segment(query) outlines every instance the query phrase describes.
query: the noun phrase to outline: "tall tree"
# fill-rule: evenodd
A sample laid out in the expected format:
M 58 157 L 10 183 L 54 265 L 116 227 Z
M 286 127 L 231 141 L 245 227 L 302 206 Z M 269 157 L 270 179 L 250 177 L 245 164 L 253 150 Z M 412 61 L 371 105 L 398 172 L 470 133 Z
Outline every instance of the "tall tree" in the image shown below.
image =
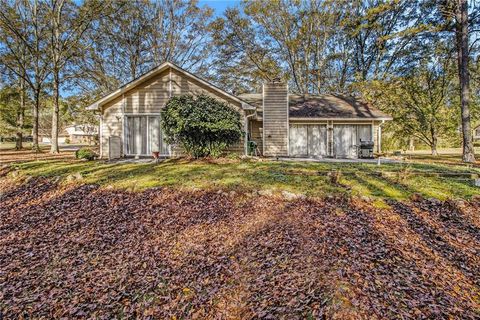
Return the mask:
M 0 136 L 5 135 L 9 136 L 14 135 L 16 136 L 16 149 L 19 150 L 22 148 L 22 137 L 26 130 L 31 129 L 30 122 L 30 118 L 24 107 L 27 101 L 22 100 L 22 91 L 18 84 L 14 85 L 10 85 L 6 84 L 0 90 Z
M 475 162 L 474 148 L 472 138 L 471 119 L 469 106 L 470 104 L 470 87 L 469 64 L 469 40 L 468 17 L 468 5 L 467 0 L 457 0 L 457 3 L 455 13 L 455 28 L 458 67 L 461 101 L 461 114 L 463 138 L 463 161 L 472 163 Z
M 427 57 L 422 60 L 417 68 L 413 69 L 408 75 L 387 81 L 375 81 L 369 84 L 365 97 L 393 116 L 394 120 L 388 127 L 401 139 L 408 138 L 420 141 L 430 147 L 432 155 L 438 155 L 437 149 L 440 138 L 447 138 L 454 135 L 458 127 L 458 111 L 455 107 L 454 82 L 453 83 L 454 74 L 451 61 L 448 56 L 435 55 L 433 58 Z
M 81 50 L 85 50 L 88 45 L 85 41 L 85 34 L 91 27 L 96 19 L 102 16 L 109 2 L 89 1 L 79 5 L 70 0 L 51 0 L 48 4 L 48 9 L 50 44 L 50 65 L 52 77 L 53 103 L 53 107 L 51 133 L 51 153 L 59 153 L 58 145 L 60 98 L 60 91 L 65 75 L 65 69 L 75 56 L 79 55 Z
M 278 72 L 271 62 L 280 69 L 285 78 L 289 78 L 292 90 L 301 93 L 322 93 L 334 91 L 350 92 L 349 85 L 356 81 L 363 81 L 387 76 L 404 66 L 408 57 L 412 56 L 411 45 L 416 40 L 414 30 L 421 29 L 423 12 L 415 2 L 403 1 L 311 1 L 279 0 L 266 2 L 259 0 L 242 2 L 242 10 L 235 9 L 227 11 L 225 16 L 216 21 L 213 35 L 213 39 L 220 49 L 218 61 L 231 65 L 233 73 L 237 72 L 243 78 L 245 62 L 267 79 Z
M 80 66 L 84 76 L 90 81 L 81 83 L 86 91 L 96 90 L 99 96 L 115 88 L 120 84 L 134 79 L 162 62 L 169 61 L 200 75 L 205 75 L 208 71 L 209 59 L 205 58 L 211 55 L 211 43 L 209 39 L 209 26 L 211 22 L 213 11 L 207 7 L 199 7 L 197 1 L 163 0 L 159 1 L 145 0 L 137 1 L 113 1 L 109 8 L 114 14 L 103 17 L 89 35 L 94 40 L 94 45 L 86 51 L 87 55 Z
M 1 45 L 0 47 L 2 51 L 1 60 L 2 65 L 26 83 L 32 91 L 33 99 L 33 149 L 39 151 L 38 131 L 39 127 L 39 112 L 41 101 L 41 96 L 46 80 L 49 75 L 49 68 L 46 56 L 47 52 L 47 46 L 46 13 L 45 6 L 37 0 L 32 1 L 24 0 L 17 0 L 13 2 L 6 0 L 1 0 L 0 21 Z

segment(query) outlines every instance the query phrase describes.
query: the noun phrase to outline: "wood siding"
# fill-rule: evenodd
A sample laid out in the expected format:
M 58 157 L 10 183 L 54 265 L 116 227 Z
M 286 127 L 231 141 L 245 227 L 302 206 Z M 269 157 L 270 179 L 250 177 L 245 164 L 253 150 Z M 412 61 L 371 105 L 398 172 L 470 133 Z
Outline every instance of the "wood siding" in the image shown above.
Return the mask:
M 101 154 L 102 158 L 110 158 L 109 149 L 110 151 L 109 141 L 111 137 L 119 137 L 123 142 L 123 124 L 122 107 L 123 101 L 121 97 L 114 100 L 103 108 L 101 126 L 100 131 L 101 129 L 100 138 Z M 121 150 L 121 154 L 123 154 L 123 149 L 121 144 Z
M 288 87 L 288 85 L 281 83 L 265 83 L 263 90 L 263 144 L 263 156 L 288 156 Z
M 109 138 L 113 136 L 118 136 L 121 140 L 121 154 L 124 154 L 123 146 L 124 144 L 123 127 L 124 115 L 158 114 L 159 115 L 170 97 L 175 95 L 190 94 L 194 95 L 207 94 L 230 105 L 234 109 L 239 111 L 241 117 L 240 121 L 244 125 L 244 112 L 241 107 L 241 103 L 232 99 L 208 86 L 194 78 L 174 69 L 168 69 L 151 78 L 146 80 L 127 92 L 122 96 L 102 106 L 101 139 L 101 146 L 102 158 L 109 158 Z M 242 136 L 242 141 L 228 149 L 227 152 L 231 152 L 244 153 L 244 140 Z M 183 154 L 181 148 L 177 147 L 172 147 L 172 156 L 178 156 Z
M 165 70 L 165 71 L 156 76 L 151 79 L 147 80 L 131 90 L 125 93 L 125 113 L 160 113 L 161 109 L 164 107 L 170 96 L 169 89 L 169 70 Z
M 263 138 L 262 129 L 261 129 L 263 125 L 261 121 L 251 120 L 249 124 L 250 134 L 250 138 L 251 140 L 256 142 L 260 154 L 257 155 L 262 155 L 263 147 Z
M 190 94 L 195 95 L 206 94 L 216 99 L 224 102 L 228 104 L 238 111 L 241 111 L 241 104 L 225 95 L 222 95 L 203 83 L 193 78 L 186 77 L 180 72 L 176 70 L 172 69 L 171 79 L 172 81 L 172 95 L 177 96 L 175 95 Z

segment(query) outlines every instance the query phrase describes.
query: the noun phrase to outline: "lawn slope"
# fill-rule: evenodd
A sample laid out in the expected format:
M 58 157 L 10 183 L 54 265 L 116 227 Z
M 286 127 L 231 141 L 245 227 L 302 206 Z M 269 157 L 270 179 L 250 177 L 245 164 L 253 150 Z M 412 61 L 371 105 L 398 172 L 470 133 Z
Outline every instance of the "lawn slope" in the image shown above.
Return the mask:
M 15 184 L 5 176 L 0 182 L 0 309 L 7 319 L 25 316 L 51 318 L 188 318 L 283 318 L 288 319 L 321 318 L 453 318 L 472 319 L 480 317 L 480 237 L 479 202 L 423 200 L 408 203 L 388 198 L 388 208 L 380 209 L 367 202 L 345 196 L 287 201 L 277 196 L 260 196 L 238 190 L 234 193 L 210 190 L 182 190 L 170 187 L 153 188 L 134 192 L 85 183 L 65 184 L 42 178 L 31 178 L 24 184 Z

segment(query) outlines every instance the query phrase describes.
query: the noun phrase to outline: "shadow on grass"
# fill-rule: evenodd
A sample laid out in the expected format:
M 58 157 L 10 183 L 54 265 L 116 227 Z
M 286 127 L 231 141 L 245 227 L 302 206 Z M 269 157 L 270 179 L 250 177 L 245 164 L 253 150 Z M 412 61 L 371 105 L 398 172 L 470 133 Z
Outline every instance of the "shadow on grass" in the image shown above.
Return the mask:
M 28 175 L 53 177 L 54 176 L 65 176 L 80 173 L 84 182 L 115 186 L 137 190 L 160 186 L 171 186 L 201 188 L 227 188 L 235 190 L 252 189 L 262 189 L 285 190 L 315 196 L 349 192 L 349 188 L 331 183 L 327 173 L 335 170 L 344 172 L 344 180 L 348 181 L 351 188 L 361 194 L 368 194 L 384 198 L 405 199 L 411 194 L 417 192 L 429 197 L 437 197 L 443 199 L 453 196 L 470 196 L 479 191 L 465 181 L 460 182 L 450 178 L 428 177 L 419 177 L 414 175 L 400 183 L 396 179 L 380 176 L 382 169 L 400 173 L 406 167 L 390 164 L 379 166 L 367 164 L 286 162 L 274 161 L 229 161 L 225 162 L 205 161 L 192 161 L 181 159 L 179 160 L 167 160 L 158 164 L 150 163 L 107 163 L 99 161 L 93 162 L 50 160 L 52 161 L 36 161 L 13 165 Z M 422 171 L 435 171 L 437 167 L 425 165 Z M 415 167 L 418 169 L 424 165 Z
M 452 248 L 439 247 L 438 233 L 419 226 L 417 221 L 407 224 L 412 231 L 425 233 L 423 240 L 428 247 L 393 231 L 394 227 L 376 218 L 368 208 L 359 209 L 345 200 L 320 201 L 302 200 L 287 202 L 267 197 L 255 198 L 240 206 L 230 197 L 210 192 L 184 192 L 168 189 L 155 189 L 137 193 L 118 190 L 98 190 L 96 186 L 83 185 L 71 188 L 47 201 L 12 213 L 0 221 L 9 232 L 0 248 L 0 266 L 8 281 L 5 286 L 5 304 L 12 307 L 5 316 L 12 319 L 26 309 L 41 317 L 50 318 L 54 312 L 60 312 L 67 317 L 80 317 L 75 310 L 94 312 L 100 317 L 110 318 L 125 311 L 130 317 L 152 311 L 155 318 L 190 317 L 194 311 L 206 318 L 227 314 L 234 318 L 247 314 L 253 318 L 283 318 L 353 318 L 357 317 L 418 318 L 474 317 L 476 301 L 472 299 L 473 289 L 463 282 L 456 284 L 458 293 L 451 290 L 450 273 L 457 272 L 458 265 L 447 271 L 443 259 L 433 259 L 428 250 L 446 250 L 450 256 Z M 117 178 L 127 175 L 149 175 L 164 171 L 183 180 L 192 172 L 203 175 L 212 168 L 202 165 L 191 168 L 174 168 L 166 163 L 155 166 L 143 165 L 108 168 L 108 172 L 118 174 Z M 233 169 L 219 164 L 211 175 L 221 177 Z M 22 189 L 18 190 L 16 201 L 22 201 Z M 28 189 L 36 191 L 38 185 L 31 182 Z M 238 307 L 237 317 L 228 312 Z M 103 176 L 101 171 L 90 171 L 97 176 Z M 407 220 L 412 213 L 407 213 L 400 218 Z
M 470 255 L 458 248 L 451 246 L 441 233 L 427 223 L 419 216 L 415 213 L 409 205 L 391 200 L 390 204 L 393 208 L 395 213 L 402 217 L 409 225 L 411 230 L 415 231 L 431 249 L 454 265 L 463 272 L 465 276 L 478 285 L 480 285 L 480 278 L 477 277 L 480 273 L 480 267 Z

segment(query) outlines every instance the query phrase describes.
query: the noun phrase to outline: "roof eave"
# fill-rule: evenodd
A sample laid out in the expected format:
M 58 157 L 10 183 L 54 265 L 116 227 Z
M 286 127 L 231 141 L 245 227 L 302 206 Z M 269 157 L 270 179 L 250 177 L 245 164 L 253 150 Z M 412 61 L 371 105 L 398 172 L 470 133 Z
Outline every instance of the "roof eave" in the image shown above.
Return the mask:
M 118 89 L 98 100 L 94 103 L 90 105 L 85 109 L 90 110 L 99 110 L 102 105 L 116 98 L 123 93 L 133 88 L 142 82 L 167 68 L 171 68 L 183 73 L 184 73 L 200 82 L 224 95 L 241 104 L 242 110 L 255 110 L 254 106 L 239 98 L 227 92 L 220 88 L 215 86 L 208 82 L 185 70 L 179 67 L 172 63 L 168 62 L 164 62 L 164 63 L 153 69 L 145 74 L 134 80 L 124 85 Z
M 329 120 L 342 121 L 373 121 L 389 121 L 394 119 L 391 117 L 371 117 L 367 118 L 355 117 L 296 117 L 290 116 L 289 119 L 292 120 L 314 120 L 325 121 Z

